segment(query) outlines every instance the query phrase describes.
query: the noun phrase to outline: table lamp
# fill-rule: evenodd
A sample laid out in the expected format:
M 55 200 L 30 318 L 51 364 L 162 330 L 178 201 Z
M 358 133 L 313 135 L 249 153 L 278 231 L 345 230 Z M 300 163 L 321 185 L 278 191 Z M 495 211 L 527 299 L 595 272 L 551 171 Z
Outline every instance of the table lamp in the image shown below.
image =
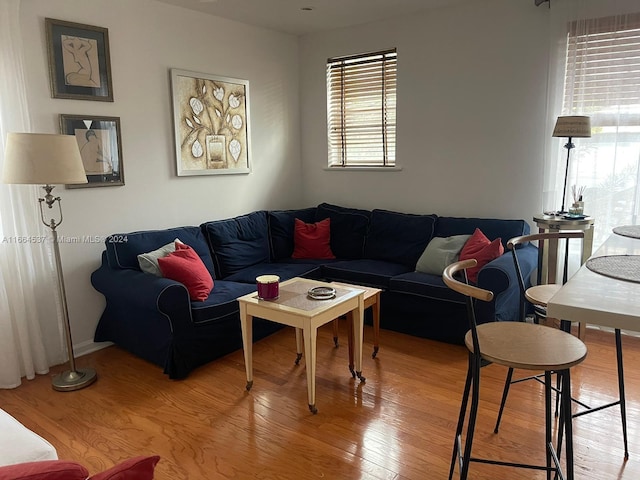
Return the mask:
M 591 137 L 591 132 L 590 117 L 586 116 L 558 116 L 552 136 L 555 137 L 568 137 L 568 141 L 564 146 L 567 150 L 567 156 L 564 181 L 562 203 L 561 210 L 556 213 L 560 214 L 566 214 L 565 206 L 570 152 L 575 146 L 572 142 L 572 138 L 576 137 L 581 138 Z
M 67 303 L 57 233 L 57 228 L 63 221 L 60 197 L 54 197 L 51 192 L 55 188 L 52 184 L 78 184 L 87 183 L 87 180 L 77 142 L 74 135 L 65 135 L 22 133 L 9 133 L 7 138 L 2 182 L 12 184 L 40 184 L 45 191 L 45 198 L 39 198 L 40 215 L 43 223 L 52 230 L 54 254 L 60 301 L 62 307 L 66 341 L 69 359 L 69 369 L 52 377 L 52 389 L 59 391 L 69 391 L 81 389 L 93 383 L 97 378 L 95 370 L 89 368 L 77 369 L 75 363 Z M 50 210 L 56 202 L 59 210 L 59 220 L 52 218 L 48 221 L 44 217 L 43 202 Z

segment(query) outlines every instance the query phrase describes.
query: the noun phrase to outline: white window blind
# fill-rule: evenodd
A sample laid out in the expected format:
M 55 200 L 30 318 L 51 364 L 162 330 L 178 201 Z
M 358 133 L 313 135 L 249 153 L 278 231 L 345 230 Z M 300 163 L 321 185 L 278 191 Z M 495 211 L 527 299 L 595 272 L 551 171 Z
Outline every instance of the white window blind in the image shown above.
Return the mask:
M 328 59 L 327 63 L 328 161 L 329 167 L 395 167 L 396 131 L 396 101 L 397 55 L 395 49 L 383 51 Z
M 564 104 L 565 108 L 574 111 L 583 106 L 593 111 L 612 106 L 640 105 L 640 13 L 632 15 L 616 16 L 572 22 L 569 27 L 567 55 L 567 69 Z
M 588 18 L 569 23 L 568 29 L 562 113 L 570 115 L 587 115 L 591 117 L 592 135 L 590 139 L 581 139 L 570 165 L 569 185 L 585 186 L 585 212 L 596 219 L 594 245 L 595 249 L 608 237 L 615 226 L 638 223 L 640 203 L 640 14 L 636 13 L 597 18 Z

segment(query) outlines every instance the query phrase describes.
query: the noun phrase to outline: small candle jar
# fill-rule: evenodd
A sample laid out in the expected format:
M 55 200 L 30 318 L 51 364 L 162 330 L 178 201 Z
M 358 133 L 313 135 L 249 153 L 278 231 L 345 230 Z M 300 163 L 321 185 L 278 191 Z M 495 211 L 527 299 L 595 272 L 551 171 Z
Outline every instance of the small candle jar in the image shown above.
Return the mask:
M 258 298 L 262 300 L 274 300 L 278 298 L 279 294 L 279 276 L 275 275 L 261 275 L 256 278 L 257 290 L 258 294 Z

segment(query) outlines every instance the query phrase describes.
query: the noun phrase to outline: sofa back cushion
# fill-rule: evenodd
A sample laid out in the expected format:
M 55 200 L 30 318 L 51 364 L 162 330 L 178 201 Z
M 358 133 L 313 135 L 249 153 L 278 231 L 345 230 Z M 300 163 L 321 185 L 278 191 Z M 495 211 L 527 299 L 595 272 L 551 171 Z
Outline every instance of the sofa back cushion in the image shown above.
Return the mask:
M 370 220 L 371 212 L 366 210 L 342 207 L 326 203 L 323 203 L 317 206 L 315 221 L 323 220 L 330 217 L 331 231 L 331 250 L 336 257 L 344 259 L 359 259 L 363 257 L 365 238 L 367 234 Z
M 216 272 L 220 278 L 224 278 L 245 268 L 256 264 L 270 261 L 269 254 L 269 245 L 267 219 L 267 211 L 257 211 L 246 215 L 223 220 L 207 222 L 201 225 L 212 252 Z
M 296 218 L 306 223 L 315 223 L 316 207 L 302 209 L 270 211 L 267 213 L 271 256 L 274 261 L 291 258 L 294 250 L 294 230 Z
M 193 248 L 200 257 L 214 279 L 215 271 L 211 254 L 204 235 L 199 227 L 193 226 L 186 226 L 161 230 L 152 230 L 110 235 L 105 241 L 107 258 L 110 268 L 132 269 L 140 270 L 138 255 L 153 251 L 178 239 Z
M 490 241 L 501 238 L 503 246 L 506 250 L 506 245 L 509 239 L 516 236 L 526 235 L 530 233 L 530 228 L 528 223 L 523 220 L 511 220 L 480 218 L 444 217 L 438 217 L 434 236 L 447 237 L 454 235 L 473 234 L 476 228 L 480 229 Z
M 399 263 L 413 268 L 433 236 L 437 215 L 417 215 L 376 209 L 372 211 L 369 232 L 366 238 L 364 252 L 365 258 Z

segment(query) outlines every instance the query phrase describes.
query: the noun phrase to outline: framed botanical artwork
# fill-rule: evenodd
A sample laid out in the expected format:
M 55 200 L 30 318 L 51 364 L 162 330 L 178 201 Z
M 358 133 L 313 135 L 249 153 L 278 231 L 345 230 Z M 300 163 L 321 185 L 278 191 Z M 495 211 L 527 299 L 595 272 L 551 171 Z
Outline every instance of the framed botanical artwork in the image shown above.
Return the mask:
M 178 176 L 222 174 L 250 174 L 249 86 L 249 82 L 245 80 L 172 69 L 171 74 L 177 171 Z
M 88 182 L 87 184 L 67 185 L 66 188 L 76 188 L 110 186 L 119 186 L 124 185 L 124 176 L 120 129 L 120 118 L 99 116 L 60 114 L 60 121 L 61 133 L 75 136 L 78 144 Z
M 46 18 L 45 21 L 48 52 L 51 93 L 53 98 L 92 100 L 113 102 L 108 30 L 104 28 Z

